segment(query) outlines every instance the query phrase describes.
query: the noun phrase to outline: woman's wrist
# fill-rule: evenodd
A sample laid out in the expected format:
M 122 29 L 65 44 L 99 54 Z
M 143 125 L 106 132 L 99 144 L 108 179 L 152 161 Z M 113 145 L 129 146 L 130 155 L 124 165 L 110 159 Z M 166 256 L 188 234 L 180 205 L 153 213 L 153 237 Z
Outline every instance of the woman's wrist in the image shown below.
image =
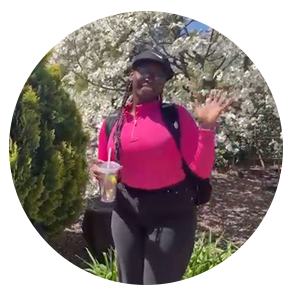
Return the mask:
M 199 123 L 199 128 L 205 130 L 214 130 L 216 126 L 215 124 L 209 124 L 203 123 Z
M 213 133 L 214 134 L 216 134 L 217 126 L 217 124 L 211 124 L 213 125 L 209 124 L 201 123 L 199 125 L 199 129 L 203 131 L 209 131 Z

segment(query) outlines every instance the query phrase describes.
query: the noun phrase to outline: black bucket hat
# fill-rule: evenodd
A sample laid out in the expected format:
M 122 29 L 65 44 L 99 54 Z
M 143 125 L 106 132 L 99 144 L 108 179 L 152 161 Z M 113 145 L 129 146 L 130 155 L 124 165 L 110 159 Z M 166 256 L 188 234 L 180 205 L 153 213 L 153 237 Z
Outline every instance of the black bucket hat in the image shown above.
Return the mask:
M 132 64 L 132 68 L 135 69 L 141 62 L 146 61 L 151 61 L 160 63 L 163 67 L 164 71 L 165 71 L 167 80 L 168 80 L 172 79 L 174 75 L 174 71 L 172 69 L 169 61 L 165 55 L 164 55 L 160 52 L 156 50 L 147 50 L 143 52 L 134 57 Z

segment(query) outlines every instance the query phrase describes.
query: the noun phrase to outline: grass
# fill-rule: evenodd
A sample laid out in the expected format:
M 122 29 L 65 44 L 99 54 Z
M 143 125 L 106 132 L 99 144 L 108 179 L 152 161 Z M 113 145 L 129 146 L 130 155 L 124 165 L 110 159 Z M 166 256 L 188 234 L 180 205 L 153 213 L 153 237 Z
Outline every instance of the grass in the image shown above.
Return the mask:
M 182 284 L 187 285 L 283 285 L 283 248 L 279 240 L 279 247 L 270 251 L 268 246 L 269 234 L 268 228 L 264 232 L 262 240 L 262 247 L 258 249 L 250 247 L 251 250 L 248 252 L 238 247 L 230 242 L 228 242 L 226 248 L 222 249 L 218 247 L 221 238 L 212 243 L 211 235 L 208 237 L 203 237 L 197 242 L 188 267 L 183 279 Z
M 222 241 L 222 237 L 213 242 L 211 234 L 208 236 L 201 236 L 197 241 L 192 256 L 185 274 L 182 280 L 183 285 L 283 285 L 283 247 L 280 239 L 279 246 L 271 250 L 269 248 L 269 232 L 267 228 L 263 234 L 261 248 L 251 248 L 247 251 L 230 242 L 227 243 L 225 248 L 220 248 L 218 244 Z M 66 283 L 70 285 L 118 285 L 118 274 L 117 270 L 115 252 L 111 249 L 108 254 L 104 254 L 104 263 L 99 262 L 88 252 L 90 261 L 88 262 L 81 258 L 85 263 L 87 267 L 82 271 L 84 275 L 71 282 Z M 14 284 L 21 285 L 30 285 L 39 284 L 33 282 L 27 274 L 24 274 L 24 279 L 14 280 Z M 40 284 L 43 285 L 48 285 L 51 272 Z

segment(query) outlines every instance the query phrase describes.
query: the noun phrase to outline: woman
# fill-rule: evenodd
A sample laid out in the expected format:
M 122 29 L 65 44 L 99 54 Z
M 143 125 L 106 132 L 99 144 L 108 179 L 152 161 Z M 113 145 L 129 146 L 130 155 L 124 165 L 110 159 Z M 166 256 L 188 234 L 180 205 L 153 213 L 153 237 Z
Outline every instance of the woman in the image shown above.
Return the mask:
M 99 148 L 98 157 L 99 161 L 107 161 L 108 148 L 112 147 L 112 160 L 118 161 L 123 167 L 120 178 L 123 190 L 118 189 L 111 222 L 112 234 L 118 258 L 119 276 L 119 281 L 123 283 L 146 285 L 168 283 L 181 280 L 190 259 L 195 241 L 196 219 L 196 213 L 194 209 L 193 198 L 194 193 L 185 180 L 185 176 L 182 166 L 182 157 L 196 175 L 202 178 L 209 178 L 213 166 L 215 153 L 213 128 L 219 115 L 231 102 L 221 97 L 211 96 L 203 108 L 196 101 L 195 114 L 201 122 L 199 129 L 193 118 L 185 108 L 176 105 L 179 115 L 179 124 L 181 131 L 181 154 L 177 149 L 174 139 L 167 129 L 163 122 L 160 106 L 162 102 L 162 93 L 166 81 L 172 78 L 174 74 L 168 60 L 160 53 L 152 50 L 148 50 L 137 56 L 133 62 L 128 89 L 124 97 L 118 120 L 115 124 L 108 141 L 104 121 L 99 136 Z M 99 179 L 98 172 L 93 172 L 95 177 Z M 131 102 L 127 104 L 130 96 Z

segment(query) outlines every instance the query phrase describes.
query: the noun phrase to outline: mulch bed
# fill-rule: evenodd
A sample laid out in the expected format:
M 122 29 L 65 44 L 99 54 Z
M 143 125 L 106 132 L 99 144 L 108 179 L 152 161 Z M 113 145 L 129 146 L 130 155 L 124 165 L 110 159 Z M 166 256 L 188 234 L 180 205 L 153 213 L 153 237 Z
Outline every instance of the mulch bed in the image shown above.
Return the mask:
M 213 190 L 213 199 L 210 204 L 205 206 L 199 210 L 198 221 L 198 233 L 205 231 L 210 231 L 217 236 L 223 233 L 225 238 L 240 246 L 253 234 L 261 222 L 268 210 L 274 197 L 276 188 L 278 181 L 278 175 L 274 174 L 267 176 L 254 176 L 247 173 L 240 173 L 236 171 L 231 171 L 225 174 L 214 173 L 212 178 Z M 88 256 L 86 250 L 87 245 L 83 237 L 81 227 L 83 215 L 78 222 L 69 229 L 67 229 L 57 238 L 49 243 L 55 251 L 72 263 L 81 268 L 86 266 L 80 258 L 88 260 Z M 92 201 L 88 200 L 89 204 Z

